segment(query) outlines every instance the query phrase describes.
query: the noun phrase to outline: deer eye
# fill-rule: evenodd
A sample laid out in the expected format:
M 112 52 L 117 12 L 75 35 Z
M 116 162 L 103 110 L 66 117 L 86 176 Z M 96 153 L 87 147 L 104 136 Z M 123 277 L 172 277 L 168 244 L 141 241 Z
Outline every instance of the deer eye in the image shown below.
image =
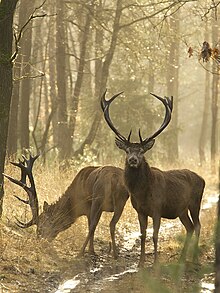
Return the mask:
M 125 150 L 128 155 L 130 152 L 130 148 L 128 148 L 130 147 L 126 148 L 126 150 Z
M 145 153 L 144 149 L 141 148 L 139 151 L 139 154 L 142 155 Z

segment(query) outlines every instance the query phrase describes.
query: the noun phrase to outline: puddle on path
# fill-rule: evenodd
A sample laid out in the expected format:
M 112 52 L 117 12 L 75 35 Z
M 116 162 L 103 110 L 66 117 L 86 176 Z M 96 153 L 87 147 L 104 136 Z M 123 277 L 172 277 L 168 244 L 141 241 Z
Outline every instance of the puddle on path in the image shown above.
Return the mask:
M 80 282 L 80 280 L 76 279 L 80 276 L 78 275 L 77 274 L 74 278 L 66 281 L 60 285 L 59 286 L 57 291 L 54 292 L 57 293 L 67 293 L 71 292 L 71 290 L 75 289 Z
M 214 277 L 215 279 L 214 273 L 210 274 L 205 274 L 203 279 L 201 281 L 201 289 L 200 293 L 213 293 L 215 288 L 214 281 Z
M 218 194 L 212 194 L 210 195 L 206 198 L 205 199 L 202 205 L 202 210 L 210 209 L 211 208 L 215 205 L 217 204 L 219 196 Z

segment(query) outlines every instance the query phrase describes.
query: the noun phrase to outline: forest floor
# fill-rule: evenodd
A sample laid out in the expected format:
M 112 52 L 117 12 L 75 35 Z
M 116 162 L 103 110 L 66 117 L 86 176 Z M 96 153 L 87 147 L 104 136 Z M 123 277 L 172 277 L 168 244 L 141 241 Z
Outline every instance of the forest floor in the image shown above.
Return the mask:
M 87 223 L 84 217 L 79 218 L 70 228 L 59 234 L 52 244 L 42 240 L 37 240 L 35 234 L 35 228 L 21 229 L 16 226 L 14 217 L 22 218 L 20 214 L 24 214 L 24 207 L 14 199 L 12 195 L 18 193 L 18 188 L 9 183 L 5 185 L 6 193 L 4 205 L 4 213 L 0 225 L 0 293 L 11 292 L 45 293 L 90 292 L 122 293 L 126 292 L 149 293 L 163 292 L 170 293 L 198 293 L 213 292 L 214 239 L 216 214 L 216 202 L 218 198 L 217 178 L 210 176 L 206 179 L 208 183 L 205 191 L 202 204 L 201 219 L 202 227 L 200 241 L 199 264 L 193 264 L 189 255 L 186 263 L 180 264 L 178 260 L 185 236 L 185 232 L 179 220 L 162 220 L 159 236 L 159 264 L 155 267 L 153 261 L 152 221 L 149 222 L 146 244 L 146 262 L 144 268 L 138 269 L 138 262 L 140 254 L 139 227 L 136 213 L 128 200 L 124 212 L 116 227 L 116 239 L 120 252 L 118 260 L 114 260 L 110 252 L 110 241 L 109 224 L 112 214 L 108 213 L 103 213 L 95 234 L 95 244 L 96 256 L 91 256 L 86 253 L 84 257 L 77 258 L 77 254 L 86 236 L 87 228 Z M 51 178 L 55 175 L 54 172 L 47 177 L 47 181 L 42 184 L 38 183 L 40 194 L 44 194 L 44 199 L 49 197 L 51 191 Z M 54 190 L 62 192 L 65 188 L 54 181 Z M 62 180 L 65 187 L 71 176 L 66 176 L 66 181 Z M 8 174 L 14 173 L 12 170 L 8 170 Z M 38 176 L 35 181 L 41 181 Z M 27 210 L 25 212 L 29 218 Z

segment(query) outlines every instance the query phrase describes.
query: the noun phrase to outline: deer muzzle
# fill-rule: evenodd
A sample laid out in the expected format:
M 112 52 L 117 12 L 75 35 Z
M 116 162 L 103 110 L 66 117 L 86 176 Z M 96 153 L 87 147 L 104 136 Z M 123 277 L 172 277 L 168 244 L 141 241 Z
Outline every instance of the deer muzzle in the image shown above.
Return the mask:
M 135 155 L 133 155 L 129 157 L 128 156 L 127 160 L 130 167 L 137 168 L 139 165 L 139 160 L 137 156 Z

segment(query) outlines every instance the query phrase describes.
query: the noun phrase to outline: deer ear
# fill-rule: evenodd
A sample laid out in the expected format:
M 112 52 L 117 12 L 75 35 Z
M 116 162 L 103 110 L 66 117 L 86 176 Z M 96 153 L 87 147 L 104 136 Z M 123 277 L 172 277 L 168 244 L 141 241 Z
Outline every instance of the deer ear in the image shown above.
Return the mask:
M 46 211 L 48 209 L 49 205 L 45 200 L 43 206 L 43 211 Z
M 145 152 L 151 149 L 153 146 L 155 142 L 155 139 L 153 139 L 149 141 L 144 145 L 144 150 Z
M 121 149 L 124 150 L 126 150 L 127 147 L 125 143 L 124 142 L 117 139 L 115 141 L 116 146 Z

